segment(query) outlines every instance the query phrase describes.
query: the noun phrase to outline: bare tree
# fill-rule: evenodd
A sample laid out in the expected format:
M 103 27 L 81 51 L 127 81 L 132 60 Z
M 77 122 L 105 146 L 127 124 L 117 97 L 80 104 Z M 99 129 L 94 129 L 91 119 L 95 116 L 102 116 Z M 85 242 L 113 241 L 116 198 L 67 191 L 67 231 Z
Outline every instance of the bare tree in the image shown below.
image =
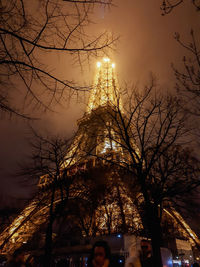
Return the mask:
M 190 41 L 187 42 L 182 39 L 179 33 L 175 33 L 175 40 L 179 43 L 181 47 L 185 49 L 185 54 L 186 54 L 183 58 L 182 63 L 182 67 L 177 67 L 177 64 L 171 64 L 176 78 L 176 83 L 175 87 L 177 91 L 178 96 L 181 100 L 181 103 L 183 111 L 191 114 L 193 119 L 188 122 L 188 127 L 193 128 L 194 145 L 199 147 L 199 125 L 200 107 L 199 109 L 200 101 L 200 54 L 198 32 L 191 29 L 190 36 Z
M 108 103 L 106 119 L 105 115 L 100 119 L 105 122 L 107 130 L 104 134 L 104 140 L 110 140 L 105 153 L 101 152 L 98 156 L 112 162 L 128 172 L 132 178 L 132 187 L 129 183 L 129 189 L 139 186 L 138 191 L 138 197 L 135 201 L 146 229 L 146 234 L 151 238 L 154 262 L 154 266 L 162 266 L 160 247 L 162 244 L 162 229 L 161 227 L 162 213 L 164 207 L 174 207 L 177 200 L 199 186 L 200 185 L 199 174 L 199 162 L 186 147 L 186 143 L 188 131 L 185 126 L 187 117 L 186 114 L 181 112 L 179 100 L 175 97 L 169 95 L 163 96 L 155 90 L 155 84 L 153 79 L 151 83 L 143 92 L 132 89 L 123 108 L 119 105 L 114 107 L 113 103 Z M 117 161 L 108 157 L 109 149 L 114 152 L 120 155 Z M 107 119 L 110 116 L 109 124 Z
M 52 248 L 52 244 L 53 224 L 55 220 L 58 213 L 61 213 L 62 209 L 66 206 L 68 201 L 70 189 L 72 184 L 74 180 L 74 176 L 69 176 L 68 178 L 66 171 L 63 166 L 64 161 L 66 165 L 66 152 L 69 148 L 70 142 L 64 138 L 56 136 L 50 136 L 46 137 L 38 134 L 35 131 L 33 141 L 31 141 L 32 150 L 32 154 L 30 160 L 26 164 L 22 164 L 21 167 L 20 175 L 30 179 L 36 178 L 37 182 L 39 177 L 39 184 L 40 190 L 36 193 L 45 196 L 46 201 L 45 203 L 46 207 L 49 207 L 49 211 L 45 220 L 47 225 L 46 231 L 45 250 L 45 255 L 44 262 L 45 266 L 50 266 L 51 262 Z
M 199 109 L 199 99 L 200 75 L 199 77 L 200 69 L 199 47 L 198 38 L 198 33 L 191 29 L 190 36 L 190 40 L 187 42 L 182 40 L 178 32 L 175 33 L 175 40 L 179 43 L 181 47 L 185 49 L 189 56 L 184 56 L 182 61 L 183 65 L 183 71 L 178 69 L 173 65 L 172 65 L 177 81 L 176 87 L 178 91 L 181 95 L 184 100 L 185 98 L 184 108 L 189 112 L 198 117 L 200 112 Z M 174 8 L 184 3 L 184 0 L 163 0 L 161 7 L 162 12 L 163 10 L 163 15 L 169 14 Z M 190 2 L 196 9 L 198 12 L 200 9 L 200 1 L 194 0 Z
M 173 66 L 173 67 L 177 80 L 176 88 L 182 97 L 185 101 L 185 103 L 184 108 L 190 113 L 196 116 L 200 116 L 199 102 L 200 100 L 199 98 L 200 94 L 200 60 L 198 39 L 193 30 L 192 29 L 190 34 L 191 38 L 191 42 L 187 44 L 182 41 L 179 34 L 177 32 L 175 36 L 175 37 L 179 44 L 189 52 L 189 56 L 184 56 L 183 59 L 184 72 L 178 70 L 177 68 Z
M 9 1 L 3 0 L 0 3 L 0 12 L 1 16 L 0 23 L 0 63 L 1 67 L 0 78 L 0 110 L 26 117 L 30 117 L 23 112 L 23 107 L 32 105 L 35 108 L 41 107 L 46 110 L 50 109 L 53 104 L 59 102 L 62 97 L 68 97 L 74 92 L 90 89 L 87 87 L 82 87 L 73 81 L 60 78 L 58 74 L 48 66 L 48 58 L 50 54 L 61 55 L 67 55 L 80 64 L 87 60 L 92 56 L 96 56 L 104 54 L 108 48 L 112 47 L 115 38 L 106 32 L 93 38 L 87 34 L 88 27 L 91 23 L 92 12 L 96 6 L 104 8 L 108 7 L 112 4 L 110 0 L 99 0 L 77 1 L 67 0 L 63 1 L 55 0 L 45 0 L 32 2 L 24 0 L 13 0 Z M 15 99 L 17 94 L 14 89 L 23 96 L 18 100 Z M 63 95 L 66 91 L 68 95 Z M 19 105 L 15 104 L 19 101 Z
M 180 33 L 176 32 L 174 37 L 182 49 L 183 48 L 185 50 L 184 54 L 182 61 L 182 66 L 177 67 L 178 63 L 173 63 L 172 66 L 176 79 L 176 87 L 179 97 L 181 100 L 183 110 L 193 115 L 193 121 L 192 119 L 193 125 L 192 125 L 191 121 L 189 127 L 193 126 L 193 131 L 195 138 L 196 144 L 200 144 L 199 143 L 196 137 L 197 135 L 199 138 L 199 122 L 198 118 L 200 114 L 199 104 L 200 104 L 199 96 L 200 94 L 200 59 L 199 34 L 197 30 L 191 29 L 190 34 L 187 41 L 182 38 Z M 169 1 L 164 0 L 161 9 L 164 15 L 169 14 L 172 10 L 178 6 L 183 4 L 185 0 L 176 0 L 178 1 L 173 0 Z M 200 1 L 194 0 L 190 2 L 196 9 L 198 12 L 200 9 Z

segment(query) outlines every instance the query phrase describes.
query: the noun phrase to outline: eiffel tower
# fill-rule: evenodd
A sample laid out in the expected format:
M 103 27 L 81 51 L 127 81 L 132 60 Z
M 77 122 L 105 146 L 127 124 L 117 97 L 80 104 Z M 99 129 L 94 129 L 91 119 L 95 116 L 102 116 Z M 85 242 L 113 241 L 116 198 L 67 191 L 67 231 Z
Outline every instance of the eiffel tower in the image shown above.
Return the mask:
M 102 170 L 111 168 L 109 164 L 110 159 L 120 162 L 122 153 L 125 158 L 125 151 L 117 144 L 124 141 L 116 142 L 119 137 L 117 136 L 112 137 L 117 134 L 111 129 L 114 127 L 109 127 L 113 122 L 106 114 L 113 111 L 113 106 L 117 106 L 121 107 L 121 103 L 120 92 L 115 72 L 115 64 L 108 58 L 104 58 L 96 65 L 96 74 L 93 88 L 90 93 L 89 99 L 86 111 L 84 115 L 78 122 L 78 130 L 69 149 L 66 153 L 66 158 L 63 164 L 62 168 L 66 178 L 76 174 L 81 171 L 88 173 L 99 166 Z M 1 253 L 9 254 L 29 241 L 38 230 L 41 225 L 45 224 L 48 217 L 49 205 L 50 204 L 49 193 L 50 188 L 47 175 L 39 178 L 38 189 L 38 194 L 24 209 L 19 215 L 0 235 L 0 245 Z M 98 234 L 106 234 L 115 233 L 121 231 L 120 225 L 124 222 L 134 233 L 133 229 L 138 230 L 142 229 L 141 219 L 135 206 L 132 202 L 129 196 L 124 193 L 124 189 L 122 185 L 116 186 L 114 181 L 111 194 L 110 202 L 105 205 L 98 208 L 95 215 L 98 220 L 99 230 Z M 171 208 L 164 210 L 164 216 L 172 221 L 174 226 L 181 232 L 183 237 L 187 239 L 192 245 L 196 244 L 200 244 L 198 237 L 184 220 L 178 212 Z M 112 220 L 109 232 L 107 228 L 106 217 L 108 220 L 108 212 Z M 120 201 L 113 200 L 119 195 L 124 196 Z M 58 193 L 55 198 L 57 202 L 61 201 Z M 80 192 L 73 191 L 72 198 Z M 101 155 L 106 155 L 106 159 L 101 160 Z M 113 170 L 108 172 L 113 174 Z M 124 218 L 121 214 L 125 214 Z M 110 176 L 112 181 L 112 174 Z

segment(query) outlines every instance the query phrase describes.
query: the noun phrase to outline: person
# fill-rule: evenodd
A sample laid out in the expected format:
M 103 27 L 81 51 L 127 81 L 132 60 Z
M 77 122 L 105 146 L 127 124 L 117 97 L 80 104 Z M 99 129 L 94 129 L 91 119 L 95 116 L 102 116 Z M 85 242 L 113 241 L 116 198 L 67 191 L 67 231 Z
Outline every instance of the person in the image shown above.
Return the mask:
M 129 249 L 129 256 L 126 261 L 125 263 L 125 267 L 141 267 L 140 254 L 140 250 L 137 245 L 137 243 L 133 244 L 132 244 Z
M 24 258 L 25 254 L 22 249 L 18 248 L 20 249 L 15 250 L 15 252 L 13 254 L 12 258 L 6 265 L 6 267 L 25 267 L 25 265 Z
M 98 241 L 94 244 L 92 249 L 90 258 L 88 262 L 88 267 L 110 267 L 110 257 L 111 259 L 110 249 L 107 243 L 108 242 L 101 240 L 103 241 Z
M 144 239 L 142 240 L 141 241 L 141 251 L 140 256 L 141 266 L 144 267 L 152 267 L 154 266 L 153 261 L 151 250 L 151 246 L 149 241 Z

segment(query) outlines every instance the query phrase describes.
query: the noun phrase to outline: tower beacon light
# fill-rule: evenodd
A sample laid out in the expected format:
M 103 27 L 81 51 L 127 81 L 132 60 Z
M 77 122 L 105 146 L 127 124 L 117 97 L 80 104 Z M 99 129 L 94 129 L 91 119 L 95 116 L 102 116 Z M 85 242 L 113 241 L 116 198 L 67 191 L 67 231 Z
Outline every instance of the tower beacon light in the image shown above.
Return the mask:
M 110 62 L 110 58 L 103 58 L 103 62 L 105 63 L 109 63 Z M 102 64 L 99 60 L 96 64 L 97 68 L 99 68 L 103 65 Z M 115 63 L 113 63 L 111 64 L 112 68 L 115 68 Z

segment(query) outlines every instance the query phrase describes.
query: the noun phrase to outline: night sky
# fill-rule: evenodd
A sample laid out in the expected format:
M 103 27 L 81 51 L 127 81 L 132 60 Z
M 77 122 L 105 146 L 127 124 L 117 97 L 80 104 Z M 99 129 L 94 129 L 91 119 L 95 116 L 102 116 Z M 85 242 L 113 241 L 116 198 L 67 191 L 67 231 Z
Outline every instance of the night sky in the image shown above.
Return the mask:
M 89 31 L 96 34 L 100 33 L 106 29 L 120 36 L 120 40 L 115 50 L 109 55 L 116 64 L 119 82 L 122 86 L 124 82 L 137 84 L 141 87 L 148 82 L 149 74 L 152 71 L 158 79 L 158 84 L 161 90 L 174 90 L 175 79 L 171 67 L 171 62 L 181 69 L 181 63 L 185 50 L 174 40 L 174 33 L 178 31 L 183 39 L 188 41 L 191 28 L 197 29 L 197 22 L 199 15 L 189 1 L 185 1 L 185 3 L 175 9 L 169 15 L 161 16 L 160 4 L 160 0 L 149 1 L 123 0 L 115 0 L 113 4 L 117 5 L 109 10 L 105 11 L 100 7 L 95 9 L 95 13 L 93 19 L 96 23 L 91 26 Z M 13 117 L 10 119 L 6 116 L 1 116 L 0 161 L 0 191 L 2 204 L 8 203 L 13 205 L 15 202 L 14 197 L 26 198 L 30 196 L 32 188 L 22 185 L 14 175 L 17 171 L 18 163 L 25 160 L 30 150 L 27 140 L 29 133 L 27 122 L 19 118 Z M 54 112 L 46 112 L 35 110 L 31 111 L 32 115 L 41 119 L 32 123 L 34 127 L 42 132 L 48 131 L 54 134 L 62 134 L 69 136 L 76 131 L 76 120 L 81 117 L 84 111 L 84 104 L 80 103 L 81 95 L 78 102 L 75 96 L 70 105 L 64 99 L 61 104 L 54 107 Z M 45 60 L 59 77 L 76 80 L 79 84 L 84 85 L 92 82 L 95 70 L 96 59 L 92 59 L 89 65 L 85 64 L 82 69 L 73 62 L 70 57 L 53 54 Z M 13 102 L 18 102 L 20 97 L 18 91 L 13 96 Z

